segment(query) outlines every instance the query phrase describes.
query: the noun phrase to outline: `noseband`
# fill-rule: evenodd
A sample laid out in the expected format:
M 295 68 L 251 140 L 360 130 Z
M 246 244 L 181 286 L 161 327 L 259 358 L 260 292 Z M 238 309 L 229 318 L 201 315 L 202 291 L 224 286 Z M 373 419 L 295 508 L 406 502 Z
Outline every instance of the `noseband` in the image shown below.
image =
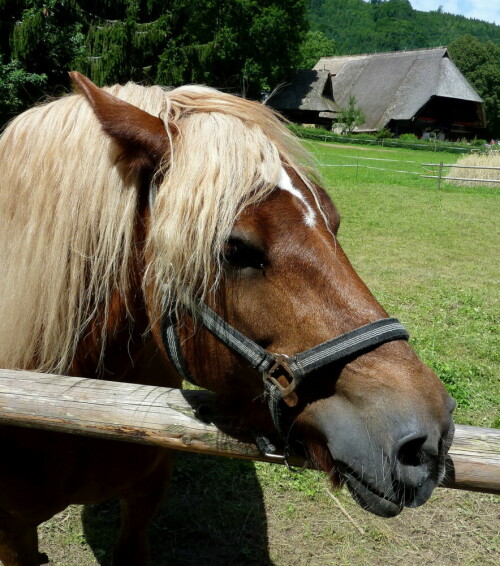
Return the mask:
M 284 406 L 293 407 L 297 402 L 295 391 L 305 377 L 314 371 L 334 362 L 360 355 L 375 348 L 384 343 L 395 340 L 409 340 L 409 334 L 399 321 L 393 318 L 380 319 L 365 325 L 292 356 L 269 352 L 229 324 L 202 302 L 197 309 L 197 319 L 221 342 L 247 360 L 253 368 L 263 375 L 264 393 L 274 425 L 281 437 L 287 442 L 287 435 L 282 424 L 282 411 Z M 182 352 L 175 317 L 167 313 L 162 320 L 162 340 L 168 356 L 180 375 L 189 382 L 196 384 L 189 372 Z

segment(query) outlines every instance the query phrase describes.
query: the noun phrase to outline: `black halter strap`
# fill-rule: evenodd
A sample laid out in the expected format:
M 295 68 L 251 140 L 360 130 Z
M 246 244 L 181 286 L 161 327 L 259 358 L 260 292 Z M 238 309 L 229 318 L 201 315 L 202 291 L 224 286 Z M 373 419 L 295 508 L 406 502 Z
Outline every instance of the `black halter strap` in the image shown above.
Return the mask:
M 286 438 L 281 421 L 281 415 L 283 400 L 292 395 L 305 376 L 314 371 L 331 363 L 371 350 L 384 343 L 395 340 L 408 340 L 409 334 L 397 319 L 391 318 L 377 320 L 290 357 L 283 354 L 270 353 L 229 324 L 204 304 L 199 304 L 196 315 L 206 328 L 223 343 L 246 359 L 254 369 L 262 373 L 264 382 L 264 391 L 272 418 L 276 428 L 282 437 Z M 183 355 L 176 327 L 177 323 L 173 314 L 164 316 L 162 323 L 163 343 L 168 355 L 180 375 L 191 383 L 196 384 L 188 370 Z M 286 376 L 287 385 L 283 385 L 283 379 L 277 380 L 278 376 Z

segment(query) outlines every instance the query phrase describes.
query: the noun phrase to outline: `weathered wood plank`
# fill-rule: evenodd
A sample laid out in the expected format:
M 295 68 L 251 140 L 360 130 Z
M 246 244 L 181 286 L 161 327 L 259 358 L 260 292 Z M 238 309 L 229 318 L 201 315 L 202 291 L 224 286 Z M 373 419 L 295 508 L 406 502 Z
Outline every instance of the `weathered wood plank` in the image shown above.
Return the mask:
M 0 369 L 0 423 L 156 445 L 179 450 L 272 462 L 284 463 L 283 457 L 262 454 L 246 431 L 236 430 L 228 417 L 220 414 L 215 410 L 212 393 L 204 391 L 189 391 L 29 372 Z M 500 493 L 500 430 L 463 426 L 457 426 L 448 464 L 446 487 Z
M 205 391 L 190 391 L 47 374 L 0 369 L 0 423 L 134 442 L 157 445 L 173 449 L 251 459 L 266 459 L 245 432 L 236 430 L 224 415 L 217 415 L 213 403 L 213 395 Z M 204 422 L 202 418 L 209 416 L 211 422 Z
M 457 424 L 453 444 L 449 453 L 450 457 L 448 461 L 446 487 L 493 493 L 500 493 L 500 430 L 496 429 L 484 428 L 461 425 Z

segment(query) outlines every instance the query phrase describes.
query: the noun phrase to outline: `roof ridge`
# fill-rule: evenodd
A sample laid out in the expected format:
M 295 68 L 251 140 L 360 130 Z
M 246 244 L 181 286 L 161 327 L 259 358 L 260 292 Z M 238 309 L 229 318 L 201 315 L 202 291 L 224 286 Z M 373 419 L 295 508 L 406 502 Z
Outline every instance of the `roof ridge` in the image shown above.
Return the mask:
M 336 55 L 329 57 L 321 57 L 318 61 L 318 63 L 323 60 L 328 60 L 345 58 L 368 57 L 372 57 L 380 55 L 391 55 L 408 54 L 412 53 L 421 52 L 442 51 L 447 52 L 448 48 L 445 46 L 437 46 L 439 47 L 427 48 L 422 48 L 403 50 L 390 51 L 386 51 L 370 53 L 349 54 L 343 55 Z

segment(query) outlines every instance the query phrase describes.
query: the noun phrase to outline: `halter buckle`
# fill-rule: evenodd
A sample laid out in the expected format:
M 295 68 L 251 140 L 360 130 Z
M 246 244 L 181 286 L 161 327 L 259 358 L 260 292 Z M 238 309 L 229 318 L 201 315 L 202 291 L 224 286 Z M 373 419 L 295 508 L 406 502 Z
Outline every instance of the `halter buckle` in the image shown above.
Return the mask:
M 284 399 L 293 394 L 298 384 L 289 365 L 289 359 L 287 355 L 281 354 L 273 354 L 274 362 L 267 372 L 263 374 L 264 383 L 271 382 L 277 389 L 280 393 L 281 397 Z M 288 385 L 284 386 L 279 380 L 280 377 L 284 378 L 288 381 Z

